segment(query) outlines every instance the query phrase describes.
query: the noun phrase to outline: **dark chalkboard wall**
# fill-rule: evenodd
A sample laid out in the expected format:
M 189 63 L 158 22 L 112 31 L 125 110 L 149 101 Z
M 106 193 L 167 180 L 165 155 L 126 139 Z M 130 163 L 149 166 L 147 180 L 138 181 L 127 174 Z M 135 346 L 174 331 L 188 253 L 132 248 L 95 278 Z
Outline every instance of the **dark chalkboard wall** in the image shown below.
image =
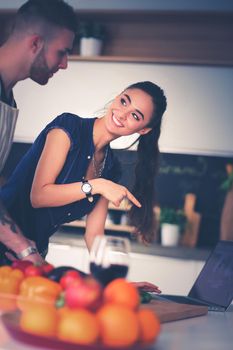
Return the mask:
M 225 193 L 219 188 L 226 177 L 226 171 L 225 167 L 227 163 L 233 163 L 233 158 L 227 158 L 208 156 L 202 156 L 162 153 L 160 159 L 160 164 L 158 177 L 155 181 L 156 194 L 155 203 L 161 206 L 169 206 L 177 208 L 182 208 L 184 204 L 184 197 L 186 193 L 195 193 L 197 200 L 195 209 L 202 215 L 198 243 L 199 246 L 213 246 L 219 237 L 219 231 L 220 217 L 225 195 Z M 131 189 L 134 181 L 134 169 L 137 157 L 137 153 L 133 151 L 117 150 L 113 150 L 120 161 L 123 170 L 120 182 Z M 18 162 L 30 146 L 29 144 L 19 143 L 14 143 L 7 163 L 3 172 L 4 177 L 9 177 Z
M 158 177 L 155 180 L 155 184 L 157 196 L 156 201 L 160 206 L 170 206 L 178 208 L 183 207 L 184 197 L 186 193 L 195 193 L 196 195 L 201 194 L 205 203 L 205 208 L 203 208 L 206 212 L 220 210 L 221 198 L 224 194 L 220 188 L 221 184 L 226 177 L 225 165 L 229 162 L 233 162 L 233 159 L 209 156 L 201 156 L 177 154 L 166 153 L 162 153 L 160 157 L 160 164 Z M 121 182 L 132 188 L 132 183 L 134 178 L 133 173 L 135 164 L 137 159 L 136 152 L 129 151 L 115 150 L 116 155 L 120 160 L 124 170 L 122 174 Z M 220 202 L 218 206 L 216 202 Z M 215 200 L 213 201 L 213 196 Z
M 160 206 L 165 206 L 177 208 L 183 208 L 185 195 L 187 193 L 194 193 L 196 196 L 196 203 L 195 210 L 201 214 L 201 219 L 199 235 L 197 245 L 203 247 L 212 247 L 217 241 L 219 237 L 220 227 L 220 221 L 221 213 L 225 196 L 225 192 L 221 188 L 221 184 L 226 178 L 226 163 L 233 163 L 233 158 L 228 158 L 209 156 L 201 156 L 182 154 L 161 153 L 159 173 L 155 181 L 156 196 L 155 203 Z M 136 152 L 124 151 L 115 151 L 121 161 L 124 171 L 121 181 L 132 189 L 132 184 L 133 178 L 132 174 L 136 160 Z

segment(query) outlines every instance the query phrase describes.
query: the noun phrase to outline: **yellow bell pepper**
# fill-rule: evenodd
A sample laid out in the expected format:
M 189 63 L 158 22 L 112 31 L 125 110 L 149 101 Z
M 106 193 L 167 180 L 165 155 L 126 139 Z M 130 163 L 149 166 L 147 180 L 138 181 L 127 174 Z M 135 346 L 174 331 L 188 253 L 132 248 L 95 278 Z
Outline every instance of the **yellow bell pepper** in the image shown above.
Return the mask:
M 17 306 L 22 310 L 24 310 L 35 305 L 38 305 L 38 303 L 46 303 L 50 305 L 55 305 L 56 300 L 62 290 L 62 288 L 59 283 L 52 281 L 45 277 L 39 276 L 32 276 L 24 279 L 20 286 L 20 290 L 19 292 Z
M 13 269 L 9 266 L 4 266 L 0 267 L 0 310 L 3 311 L 8 311 L 15 310 L 17 307 L 17 294 L 19 293 L 20 285 L 24 277 L 24 273 L 21 270 L 17 269 Z

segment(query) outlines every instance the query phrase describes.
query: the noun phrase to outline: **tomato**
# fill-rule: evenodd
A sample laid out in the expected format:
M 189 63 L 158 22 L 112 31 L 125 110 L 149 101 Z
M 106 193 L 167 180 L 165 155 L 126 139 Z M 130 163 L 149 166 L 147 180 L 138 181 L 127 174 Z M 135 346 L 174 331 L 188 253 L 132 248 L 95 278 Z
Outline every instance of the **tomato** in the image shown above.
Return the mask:
M 24 271 L 26 277 L 33 276 L 41 276 L 43 273 L 41 266 L 32 265 L 27 267 L 26 267 Z
M 50 264 L 51 263 L 47 263 L 45 264 L 40 266 L 44 275 L 46 275 L 51 272 L 54 268 L 54 265 Z
M 13 260 L 11 267 L 14 269 L 19 269 L 24 272 L 27 267 L 29 266 L 33 266 L 33 262 L 32 262 L 28 260 L 15 260 L 14 262 Z

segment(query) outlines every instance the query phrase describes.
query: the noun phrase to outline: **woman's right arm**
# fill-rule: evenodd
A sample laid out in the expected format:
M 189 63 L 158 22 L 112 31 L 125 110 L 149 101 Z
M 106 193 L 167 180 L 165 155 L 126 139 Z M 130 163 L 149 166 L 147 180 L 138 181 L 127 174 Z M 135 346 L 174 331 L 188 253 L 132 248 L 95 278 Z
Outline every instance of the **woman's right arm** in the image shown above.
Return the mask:
M 46 140 L 45 145 L 40 158 L 36 169 L 31 191 L 31 202 L 34 208 L 45 207 L 56 207 L 66 205 L 85 198 L 85 195 L 81 189 L 82 183 L 78 182 L 67 184 L 55 184 L 56 179 L 60 173 L 66 160 L 70 147 L 70 140 L 67 134 L 61 129 L 52 129 L 48 134 Z M 92 194 L 100 194 L 116 206 L 119 206 L 122 200 L 127 197 L 134 204 L 139 207 L 142 206 L 127 188 L 123 186 L 102 178 L 88 180 L 92 186 Z
M 68 135 L 61 129 L 56 128 L 50 131 L 47 136 L 45 144 L 38 163 L 36 169 L 31 190 L 31 200 L 32 206 L 36 208 L 43 207 L 62 206 L 85 198 L 85 194 L 81 190 L 81 184 L 80 182 L 68 184 L 55 184 L 56 179 L 60 173 L 66 160 L 71 144 Z

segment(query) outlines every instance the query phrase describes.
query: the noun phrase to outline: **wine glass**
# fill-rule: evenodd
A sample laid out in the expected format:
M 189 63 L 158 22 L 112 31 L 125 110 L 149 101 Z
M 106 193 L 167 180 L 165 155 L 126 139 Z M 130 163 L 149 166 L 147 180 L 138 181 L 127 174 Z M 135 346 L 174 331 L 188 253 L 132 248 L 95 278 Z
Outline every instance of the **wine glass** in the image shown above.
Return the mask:
M 108 283 L 117 278 L 122 278 L 126 277 L 128 270 L 129 266 L 129 262 L 130 242 L 128 238 L 125 238 L 113 236 L 96 236 L 91 249 L 90 254 L 90 271 L 93 276 L 105 287 Z

